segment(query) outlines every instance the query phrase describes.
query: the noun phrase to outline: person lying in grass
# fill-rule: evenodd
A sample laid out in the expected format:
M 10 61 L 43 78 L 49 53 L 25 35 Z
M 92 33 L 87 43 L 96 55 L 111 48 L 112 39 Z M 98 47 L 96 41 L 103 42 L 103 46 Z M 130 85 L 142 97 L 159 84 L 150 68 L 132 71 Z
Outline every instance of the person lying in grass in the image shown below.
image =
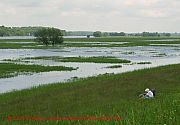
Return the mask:
M 145 93 L 139 95 L 140 98 L 147 99 L 154 98 L 154 94 L 148 87 L 146 90 L 145 88 Z

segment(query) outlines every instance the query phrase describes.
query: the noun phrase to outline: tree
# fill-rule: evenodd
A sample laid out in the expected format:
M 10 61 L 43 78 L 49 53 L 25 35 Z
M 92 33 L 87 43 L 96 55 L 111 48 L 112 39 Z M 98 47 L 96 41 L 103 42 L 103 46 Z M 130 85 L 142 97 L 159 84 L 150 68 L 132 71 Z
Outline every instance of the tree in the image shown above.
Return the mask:
M 149 32 L 143 32 L 142 35 L 144 37 L 157 37 L 158 36 L 159 38 L 160 34 L 157 32 L 151 32 L 153 33 Z
M 120 32 L 119 35 L 121 36 L 125 36 L 127 35 L 123 32 Z
M 110 36 L 124 36 L 127 35 L 123 32 L 117 33 L 119 32 L 112 32 L 111 31 Z
M 170 33 L 166 33 L 165 36 L 170 37 L 172 35 Z
M 9 33 L 9 29 L 4 26 L 0 26 L 0 35 L 1 37 L 5 36 L 9 36 L 10 34 Z
M 101 37 L 102 35 L 103 34 L 99 31 L 97 31 L 93 33 L 93 36 L 96 37 Z
M 103 34 L 102 32 L 102 36 L 106 37 L 110 35 L 109 34 L 108 32 L 104 32 Z
M 61 30 L 54 28 L 43 28 L 39 30 L 35 33 L 36 40 L 35 38 L 35 40 L 46 45 L 52 44 L 54 46 L 55 44 L 59 44 L 63 43 L 63 32 L 62 34 Z

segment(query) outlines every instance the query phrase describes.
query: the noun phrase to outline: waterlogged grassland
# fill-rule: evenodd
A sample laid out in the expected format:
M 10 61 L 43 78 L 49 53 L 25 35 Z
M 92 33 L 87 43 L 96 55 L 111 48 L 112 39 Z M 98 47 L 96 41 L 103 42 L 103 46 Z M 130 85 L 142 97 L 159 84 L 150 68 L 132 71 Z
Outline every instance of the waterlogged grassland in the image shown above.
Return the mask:
M 153 64 L 150 62 L 139 62 L 136 64 Z
M 113 44 L 109 43 L 108 45 L 101 44 L 103 45 L 100 44 L 94 45 L 92 41 L 92 44 L 90 44 L 80 43 L 80 41 L 77 43 L 65 43 L 64 42 L 63 47 L 122 47 L 137 46 L 164 46 L 162 45 L 158 45 L 161 44 L 168 44 L 165 46 L 172 46 L 173 43 L 174 44 L 180 44 L 180 41 L 129 41 L 128 43 L 118 44 L 117 42 L 116 44 L 112 43 Z M 153 44 L 155 45 L 150 45 Z M 171 44 L 171 45 L 167 45 L 170 44 Z M 118 42 L 120 43 L 120 41 Z
M 87 62 L 102 63 L 130 63 L 131 61 L 120 59 L 118 59 L 114 57 L 66 57 L 61 60 L 59 61 L 66 62 Z
M 180 37 L 102 37 L 98 38 L 89 38 L 91 39 L 85 38 L 66 38 L 65 41 L 68 42 L 77 42 L 79 43 L 64 43 L 63 46 L 66 47 L 120 47 L 137 46 L 149 46 L 151 44 L 180 44 Z M 117 43 L 115 44 L 113 43 L 108 45 L 100 44 L 96 45 L 92 44 L 84 44 L 78 42 L 80 42 L 111 42 L 119 42 L 119 43 L 123 42 L 127 42 L 128 43 L 118 44 Z M 150 41 L 148 40 L 152 40 L 154 41 Z M 154 40 L 158 40 L 156 42 Z M 166 41 L 169 40 L 171 41 Z
M 114 57 L 58 57 L 55 56 L 51 57 L 41 57 L 25 58 L 26 59 L 34 59 L 38 60 L 36 59 L 47 60 L 51 60 L 59 62 L 80 62 L 85 63 L 83 62 L 94 63 L 130 63 L 131 61 L 123 59 L 119 59 Z
M 39 43 L 28 43 L 24 44 L 23 42 L 34 42 L 34 40 L 32 39 L 9 39 L 11 40 L 7 39 L 0 39 L 0 49 L 12 49 L 27 48 L 32 48 L 32 46 L 34 46 L 38 44 Z M 29 47 L 24 47 L 24 46 L 28 46 Z M 15 43 L 18 42 L 20 43 Z M 11 43 L 8 43 L 9 42 Z
M 80 42 L 78 41 L 90 42 L 88 41 L 92 42 L 96 41 L 97 42 L 125 42 L 138 41 L 153 40 L 159 40 L 174 39 L 179 40 L 180 38 L 180 37 L 98 37 L 96 38 L 65 38 L 65 41 L 75 41 Z
M 16 76 L 20 74 L 36 73 L 42 72 L 57 71 L 70 71 L 75 70 L 75 69 L 71 67 L 55 66 L 49 66 L 33 65 L 25 65 L 21 64 L 7 63 L 0 63 L 0 78 L 4 78 Z
M 26 49 L 35 48 L 33 47 L 37 44 L 27 43 L 29 44 L 24 44 L 10 43 L 0 43 L 0 49 L 24 49 L 28 48 Z
M 180 44 L 180 37 L 102 37 L 100 38 L 64 38 L 64 39 L 66 43 L 63 43 L 62 45 L 51 47 L 53 46 L 41 46 L 41 44 L 37 43 L 25 43 L 27 44 L 8 43 L 9 42 L 34 42 L 34 40 L 0 40 L 0 49 L 16 49 L 20 48 L 27 49 L 44 49 L 53 48 L 57 49 L 63 47 L 120 47 L 137 46 L 148 46 L 151 44 L 157 44 L 157 45 L 158 46 L 162 46 L 158 44 Z M 119 43 L 123 42 L 127 42 L 129 43 L 119 44 L 115 43 L 104 45 L 106 44 L 93 44 L 93 42 L 119 42 Z M 79 42 L 92 42 L 92 44 L 80 43 Z M 76 42 L 78 43 L 70 43 L 72 42 Z M 153 40 L 153 41 L 151 41 L 149 40 Z M 7 43 L 3 43 L 6 42 L 8 42 Z M 153 45 L 153 46 L 157 46 L 155 45 Z M 154 41 L 155 40 L 157 40 L 157 41 Z M 159 42 L 158 40 L 160 40 Z M 169 45 L 171 46 L 173 45 Z M 169 40 L 171 41 L 168 41 Z
M 112 65 L 114 66 L 110 66 L 106 68 L 113 68 L 111 69 L 116 68 L 122 68 L 122 65 Z
M 31 42 L 35 40 L 32 39 L 0 39 L 0 42 Z
M 72 43 L 64 44 L 64 46 L 68 47 L 72 46 L 79 47 L 120 47 L 137 46 L 149 46 L 151 44 L 180 44 L 180 37 L 101 37 L 99 38 L 93 38 L 89 39 L 85 38 L 67 38 L 64 40 L 71 42 L 79 42 L 77 43 Z M 83 42 L 93 42 L 91 43 L 96 42 L 127 42 L 129 43 L 119 44 L 114 44 L 114 43 L 107 45 L 102 45 L 84 44 L 78 43 L 82 41 Z M 171 41 L 166 41 L 169 40 Z M 151 40 L 153 41 L 150 41 Z M 158 41 L 155 41 L 156 40 Z
M 166 66 L 156 68 L 140 70 L 116 75 L 106 75 L 84 79 L 69 83 L 65 84 L 53 84 L 30 89 L 31 90 L 24 90 L 0 95 L 0 115 L 6 118 L 10 115 L 13 116 L 30 116 L 47 118 L 50 117 L 87 117 L 91 116 L 98 117 L 106 117 L 119 116 L 123 119 L 119 121 L 11 121 L 11 122 L 7 120 L 1 121 L 1 124 L 5 124 L 22 125 L 26 124 L 41 125 L 47 124 L 52 125 L 56 124 L 65 125 L 159 125 L 179 125 L 180 121 L 179 117 L 180 115 L 180 76 L 179 78 L 180 70 L 180 64 L 176 65 Z M 138 94 L 142 93 L 146 87 L 156 88 L 157 94 L 155 98 L 150 100 L 146 100 L 138 99 Z

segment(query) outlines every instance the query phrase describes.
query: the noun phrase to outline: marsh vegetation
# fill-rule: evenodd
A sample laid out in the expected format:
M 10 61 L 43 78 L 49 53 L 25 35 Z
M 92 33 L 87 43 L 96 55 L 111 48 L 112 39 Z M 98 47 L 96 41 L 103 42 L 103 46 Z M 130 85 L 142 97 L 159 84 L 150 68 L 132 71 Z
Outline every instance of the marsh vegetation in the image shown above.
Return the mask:
M 178 125 L 180 122 L 179 116 L 180 112 L 179 101 L 180 81 L 179 77 L 180 71 L 180 52 L 179 50 L 180 38 L 176 37 L 106 37 L 102 38 L 66 38 L 64 43 L 59 46 L 43 46 L 37 43 L 27 43 L 34 40 L 0 40 L 0 55 L 1 59 L 0 68 L 0 91 L 5 88 L 24 89 L 20 91 L 11 91 L 14 89 L 7 89 L 6 93 L 0 94 L 0 115 L 4 116 L 5 120 L 0 123 L 9 125 L 8 116 L 27 116 L 42 117 L 46 118 L 51 117 L 87 117 L 91 116 L 100 117 L 106 117 L 119 116 L 123 119 L 119 121 L 31 121 L 10 121 L 15 125 L 33 124 L 37 125 L 50 124 L 48 125 L 61 124 L 82 124 L 90 125 L 94 124 L 101 125 L 112 125 L 116 124 L 131 125 L 145 125 L 154 124 Z M 151 100 L 142 100 L 137 97 L 147 87 L 152 88 L 156 88 L 157 92 L 157 96 Z M 43 73 L 36 76 L 28 77 L 24 74 L 33 74 L 35 73 Z M 49 85 L 39 85 L 40 81 L 44 82 L 47 81 Z M 61 82 L 64 77 L 68 79 L 72 78 L 71 81 Z M 33 80 L 37 83 L 29 83 L 30 80 Z M 166 44 L 169 46 L 161 46 L 158 44 Z M 16 84 L 22 86 L 17 88 Z M 27 81 L 22 82 L 22 78 Z M 21 77 L 22 73 L 26 76 Z M 10 79 L 6 77 L 15 77 Z M 36 82 L 34 79 L 40 79 Z M 19 80 L 23 83 L 19 84 Z M 177 45 L 172 47 L 172 44 Z M 170 64 L 177 64 L 175 65 L 168 65 Z
M 57 66 L 49 66 L 33 65 L 18 64 L 10 63 L 0 63 L 0 78 L 4 78 L 16 76 L 22 74 L 29 74 L 42 72 L 57 71 L 69 71 L 76 70 L 76 69 L 71 67 Z

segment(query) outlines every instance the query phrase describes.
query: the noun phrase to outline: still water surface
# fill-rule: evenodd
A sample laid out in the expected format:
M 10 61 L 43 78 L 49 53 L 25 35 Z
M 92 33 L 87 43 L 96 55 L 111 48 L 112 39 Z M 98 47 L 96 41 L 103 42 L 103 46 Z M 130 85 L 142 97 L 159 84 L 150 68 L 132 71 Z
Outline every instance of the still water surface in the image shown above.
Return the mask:
M 100 74 L 111 73 L 121 73 L 141 69 L 160 66 L 165 65 L 172 64 L 176 64 L 180 63 L 180 50 L 178 46 L 171 46 L 173 47 L 165 46 L 136 46 L 134 47 L 114 47 L 110 48 L 86 47 L 79 48 L 73 47 L 58 49 L 48 49 L 44 50 L 40 49 L 0 49 L 0 58 L 1 62 L 5 59 L 16 59 L 30 57 L 52 56 L 69 57 L 76 57 L 80 56 L 84 57 L 101 56 L 111 56 L 132 61 L 131 65 L 127 64 L 108 64 L 88 63 L 60 62 L 56 62 L 52 60 L 26 60 L 33 64 L 46 65 L 55 66 L 78 67 L 78 69 L 74 71 L 55 71 L 51 72 L 37 73 L 30 75 L 21 75 L 14 77 L 10 78 L 6 78 L 0 79 L 0 93 L 2 93 L 14 90 L 19 90 L 45 84 L 61 82 L 66 82 L 71 79 L 76 78 L 82 78 L 91 76 L 95 76 Z M 122 65 L 122 68 L 118 68 L 114 69 L 107 68 L 108 66 L 112 66 L 114 65 Z M 136 64 L 139 62 L 151 62 L 151 64 Z

